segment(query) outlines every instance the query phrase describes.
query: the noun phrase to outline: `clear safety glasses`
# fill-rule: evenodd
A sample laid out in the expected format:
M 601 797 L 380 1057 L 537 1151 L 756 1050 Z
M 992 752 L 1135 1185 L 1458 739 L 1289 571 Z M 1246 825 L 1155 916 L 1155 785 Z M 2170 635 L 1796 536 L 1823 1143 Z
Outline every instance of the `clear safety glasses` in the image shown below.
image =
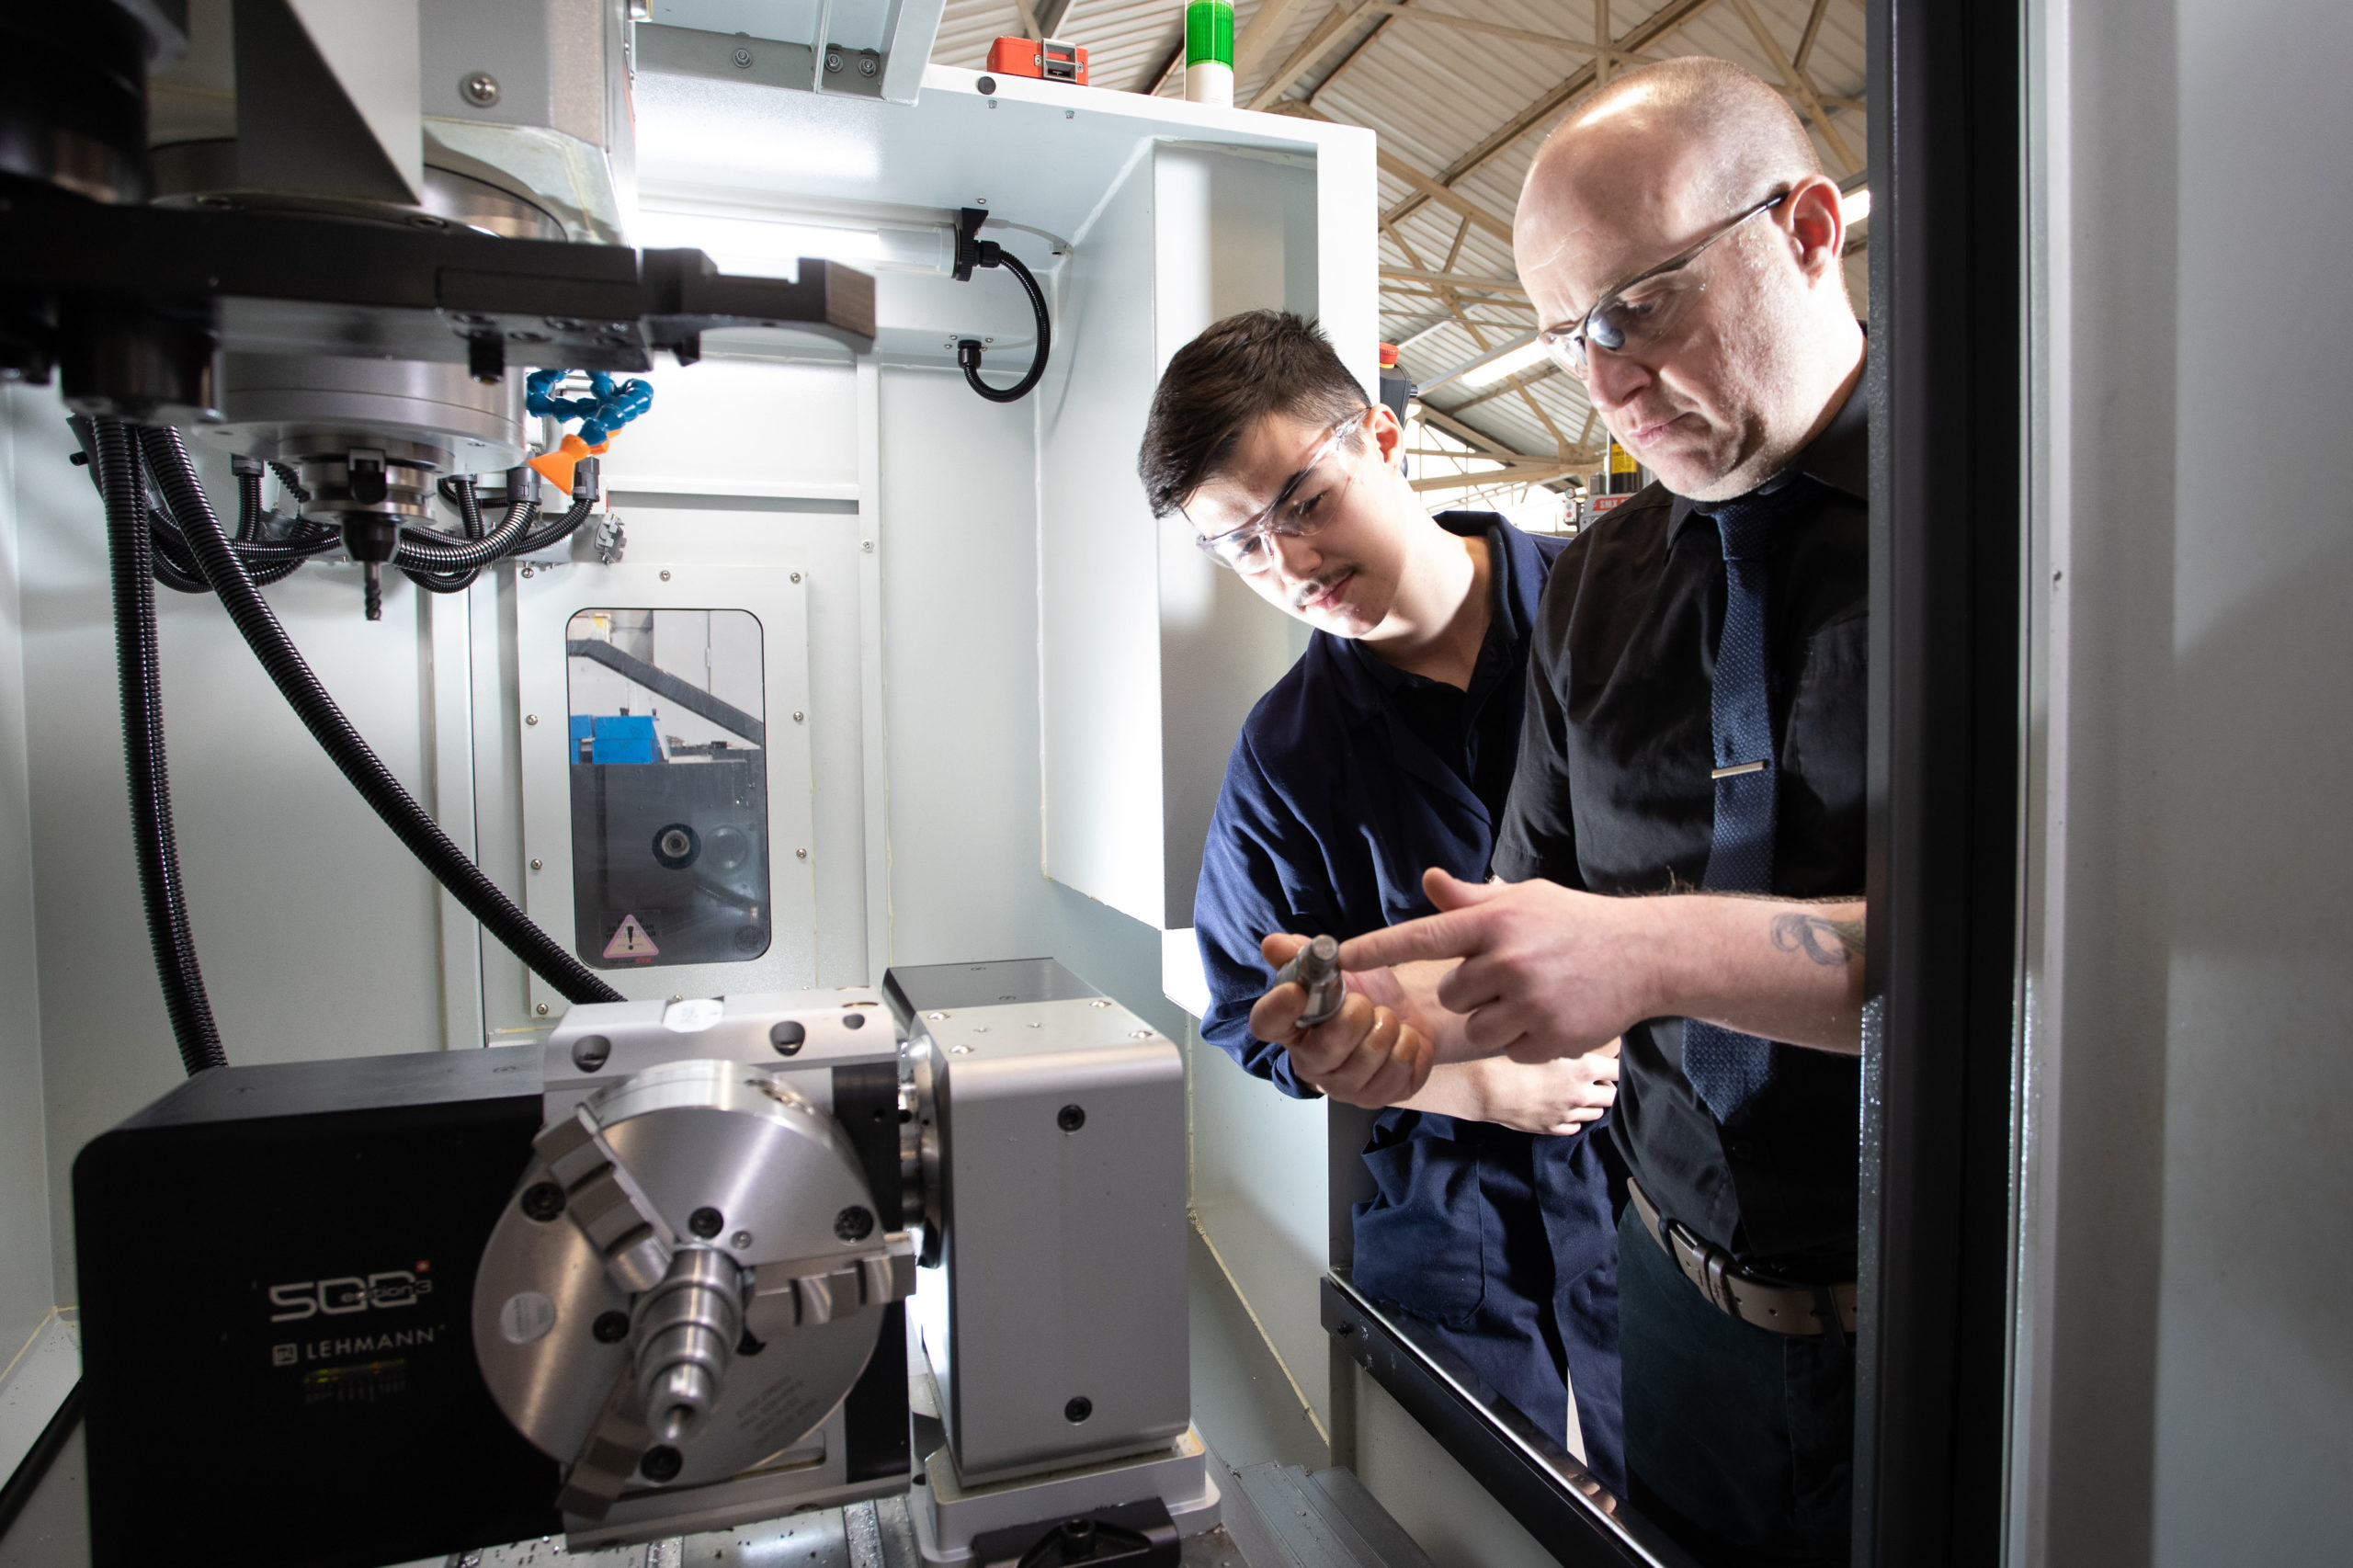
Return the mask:
M 1588 343 L 1612 352 L 1635 353 L 1667 338 L 1707 286 L 1704 279 L 1688 269 L 1713 244 L 1788 199 L 1785 191 L 1745 211 L 1681 253 L 1605 292 L 1582 318 L 1542 329 L 1540 337 L 1557 364 L 1582 381 L 1588 374 Z
M 1332 426 L 1308 460 L 1279 491 L 1269 505 L 1241 526 L 1212 535 L 1197 531 L 1195 543 L 1222 564 L 1245 575 L 1267 572 L 1274 563 L 1275 549 L 1267 541 L 1269 535 L 1302 537 L 1316 533 L 1336 517 L 1356 472 L 1352 451 L 1346 449 L 1351 432 L 1363 422 L 1366 413 L 1358 413 Z

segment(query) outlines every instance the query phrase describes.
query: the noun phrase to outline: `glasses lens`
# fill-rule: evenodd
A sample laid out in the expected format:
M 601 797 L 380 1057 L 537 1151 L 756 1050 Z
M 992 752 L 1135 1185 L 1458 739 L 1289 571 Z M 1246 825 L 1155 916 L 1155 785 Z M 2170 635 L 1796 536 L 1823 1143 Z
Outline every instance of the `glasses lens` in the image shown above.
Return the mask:
M 1547 329 L 1541 339 L 1552 359 L 1563 370 L 1582 380 L 1586 372 L 1586 355 L 1584 343 L 1577 326 Z
M 1284 488 L 1265 510 L 1248 523 L 1223 534 L 1197 538 L 1197 544 L 1225 565 L 1248 575 L 1270 568 L 1276 554 L 1268 535 L 1302 537 L 1317 532 L 1332 519 L 1353 476 L 1348 423 L 1336 428 L 1310 469 Z
M 1274 553 L 1266 534 L 1254 530 L 1224 537 L 1213 546 L 1213 552 L 1222 564 L 1245 574 L 1254 574 L 1267 569 L 1272 563 Z
M 1602 302 L 1588 317 L 1585 324 L 1585 338 L 1607 350 L 1618 353 L 1625 348 L 1628 336 L 1626 313 L 1623 301 L 1612 300 Z
M 1336 514 L 1354 472 L 1345 444 L 1324 456 L 1313 470 L 1303 474 L 1270 514 L 1265 524 L 1269 531 L 1290 536 L 1310 536 L 1326 526 Z
M 1196 546 L 1211 555 L 1219 564 L 1247 574 L 1264 571 L 1271 563 L 1273 553 L 1261 526 L 1255 524 L 1217 536 L 1195 536 Z

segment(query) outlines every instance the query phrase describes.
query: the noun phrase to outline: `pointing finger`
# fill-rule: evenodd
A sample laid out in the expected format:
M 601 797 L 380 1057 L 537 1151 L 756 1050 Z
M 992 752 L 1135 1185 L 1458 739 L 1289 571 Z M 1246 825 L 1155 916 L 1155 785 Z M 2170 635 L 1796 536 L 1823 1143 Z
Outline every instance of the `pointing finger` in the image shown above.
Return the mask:
M 1340 946 L 1339 961 L 1343 970 L 1357 971 L 1381 968 L 1409 961 L 1464 957 L 1481 950 L 1484 937 L 1483 925 L 1472 911 L 1441 914 L 1403 923 L 1349 939 Z

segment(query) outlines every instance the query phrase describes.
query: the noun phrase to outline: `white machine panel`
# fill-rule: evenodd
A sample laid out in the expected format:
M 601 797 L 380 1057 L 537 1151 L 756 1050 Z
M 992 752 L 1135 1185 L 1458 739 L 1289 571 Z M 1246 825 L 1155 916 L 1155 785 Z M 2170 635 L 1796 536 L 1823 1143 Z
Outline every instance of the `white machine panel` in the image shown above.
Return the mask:
M 622 563 L 539 566 L 517 582 L 517 664 L 522 713 L 521 758 L 527 913 L 632 1000 L 813 987 L 816 983 L 812 789 L 805 582 L 791 565 L 729 566 Z M 756 622 L 761 727 L 759 791 L 765 800 L 766 898 L 756 899 L 757 881 L 723 864 L 759 847 L 715 838 L 689 808 L 671 813 L 694 837 L 665 846 L 658 841 L 668 817 L 641 834 L 657 867 L 694 877 L 713 905 L 733 904 L 745 915 L 738 929 L 764 931 L 765 946 L 741 959 L 680 962 L 663 952 L 666 937 L 652 917 L 590 935 L 579 929 L 574 887 L 597 869 L 580 862 L 573 774 L 580 753 L 570 716 L 591 677 L 633 690 L 626 676 L 566 655 L 576 616 L 613 610 L 742 612 Z M 656 699 L 655 733 L 665 756 L 727 740 L 712 724 Z M 566 1002 L 535 975 L 530 982 L 534 1015 L 561 1016 Z M 649 764 L 648 768 L 708 767 L 705 754 Z

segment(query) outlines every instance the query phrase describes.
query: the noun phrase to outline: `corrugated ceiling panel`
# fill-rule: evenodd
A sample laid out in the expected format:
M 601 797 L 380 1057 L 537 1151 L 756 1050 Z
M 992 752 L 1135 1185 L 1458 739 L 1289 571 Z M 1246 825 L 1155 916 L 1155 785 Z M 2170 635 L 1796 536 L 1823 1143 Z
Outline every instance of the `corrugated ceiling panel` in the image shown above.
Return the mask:
M 1562 45 L 1394 17 L 1352 17 L 1357 0 L 1293 0 L 1238 85 L 1237 101 L 1249 103 L 1321 28 L 1343 20 L 1279 97 L 1334 119 L 1373 127 L 1384 153 L 1435 178 L 1459 164 L 1489 136 L 1588 65 L 1594 28 L 1592 0 L 1404 0 L 1405 4 L 1564 41 Z M 1456 273 L 1506 279 L 1515 275 L 1509 242 L 1421 194 L 1404 179 L 1384 172 L 1381 183 L 1384 210 L 1413 205 L 1377 242 L 1384 268 L 1440 269 L 1452 251 Z M 1181 28 L 1182 0 L 1074 0 L 1057 33 L 1088 47 L 1095 84 L 1133 91 L 1168 57 Z M 1392 278 L 1383 286 L 1381 330 L 1393 342 L 1427 329 L 1404 354 L 1408 372 L 1429 377 L 1478 351 L 1445 301 L 1424 283 Z M 1779 84 L 1780 74 L 1734 7 L 1714 0 L 1665 33 L 1644 52 L 1658 58 L 1708 53 L 1733 61 Z M 1860 99 L 1866 89 L 1865 12 L 1859 0 L 1827 0 L 1807 72 L 1824 97 Z M 934 59 L 978 68 L 993 38 L 1021 31 L 1012 0 L 949 0 Z M 1537 125 L 1453 182 L 1461 196 L 1508 223 L 1526 168 L 1550 122 Z M 1555 438 L 1517 392 L 1472 403 L 1465 422 L 1520 451 L 1551 453 Z M 1458 302 L 1495 343 L 1535 324 L 1523 295 L 1468 292 Z M 1589 408 L 1573 378 L 1555 375 L 1528 389 L 1565 440 L 1576 441 Z M 1784 56 L 1794 56 L 1812 10 L 1812 0 L 1750 0 Z M 1610 20 L 1620 36 L 1677 0 L 1614 0 Z M 1833 108 L 1832 119 L 1858 157 L 1867 145 L 1862 114 Z M 1453 386 L 1434 394 L 1434 406 L 1460 405 L 1481 390 Z M 1237 6 L 1237 37 L 1246 35 L 1263 0 Z M 1859 306 L 1862 302 L 1860 255 L 1847 263 Z M 1180 74 L 1162 83 L 1164 95 L 1181 93 Z
M 933 62 L 972 69 L 983 68 L 991 41 L 998 36 L 1018 35 L 1023 31 L 1017 9 L 1010 0 L 947 0 L 931 58 Z

